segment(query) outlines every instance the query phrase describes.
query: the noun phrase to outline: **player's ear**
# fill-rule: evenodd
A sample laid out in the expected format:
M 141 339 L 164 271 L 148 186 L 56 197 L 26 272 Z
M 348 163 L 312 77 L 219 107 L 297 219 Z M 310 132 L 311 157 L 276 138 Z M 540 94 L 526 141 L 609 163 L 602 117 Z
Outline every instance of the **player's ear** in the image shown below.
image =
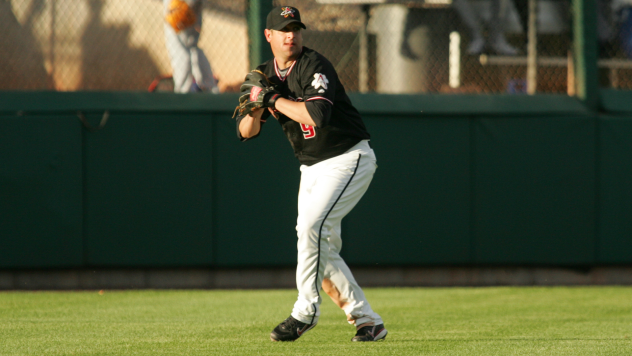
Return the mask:
M 266 29 L 265 28 L 264 33 L 265 37 L 268 42 L 271 42 L 272 30 Z

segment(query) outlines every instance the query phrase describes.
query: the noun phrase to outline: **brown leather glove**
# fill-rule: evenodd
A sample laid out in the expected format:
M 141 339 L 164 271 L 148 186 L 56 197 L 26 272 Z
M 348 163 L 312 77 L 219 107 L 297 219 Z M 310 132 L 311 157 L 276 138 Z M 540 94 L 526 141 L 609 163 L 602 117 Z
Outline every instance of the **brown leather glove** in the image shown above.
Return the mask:
M 239 100 L 239 104 L 236 108 L 233 117 L 237 116 L 237 112 L 240 116 L 249 114 L 254 110 L 260 108 L 274 108 L 276 101 L 281 95 L 270 81 L 265 74 L 257 70 L 253 70 L 246 75 L 244 83 L 241 85 L 240 90 L 241 94 Z

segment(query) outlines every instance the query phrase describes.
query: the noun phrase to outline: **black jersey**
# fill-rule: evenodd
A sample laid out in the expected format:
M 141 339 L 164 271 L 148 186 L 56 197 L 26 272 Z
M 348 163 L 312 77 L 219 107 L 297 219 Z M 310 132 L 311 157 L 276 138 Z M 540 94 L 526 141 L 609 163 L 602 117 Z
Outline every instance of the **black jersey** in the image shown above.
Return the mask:
M 302 164 L 311 165 L 343 153 L 362 140 L 371 138 L 357 110 L 351 103 L 342 85 L 332 64 L 324 56 L 304 46 L 302 52 L 283 76 L 278 68 L 276 61 L 272 59 L 256 68 L 265 73 L 284 98 L 298 102 L 305 102 L 308 111 L 316 126 L 314 127 L 294 121 L 280 113 L 278 121 L 281 125 L 294 150 L 295 155 Z M 244 116 L 239 116 L 237 120 L 237 135 L 243 141 L 247 140 L 240 135 L 239 125 Z M 269 117 L 270 113 L 267 109 L 262 116 L 264 120 Z

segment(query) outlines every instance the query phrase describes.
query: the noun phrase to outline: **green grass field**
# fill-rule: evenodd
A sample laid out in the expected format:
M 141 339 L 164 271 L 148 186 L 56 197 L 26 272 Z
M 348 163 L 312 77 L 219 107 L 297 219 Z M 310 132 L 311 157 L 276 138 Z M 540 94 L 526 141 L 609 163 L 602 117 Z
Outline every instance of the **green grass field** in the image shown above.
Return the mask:
M 289 315 L 297 293 L 292 290 L 196 291 L 107 291 L 102 295 L 95 291 L 79 292 L 0 292 L 0 355 L 381 355 L 632 355 L 632 288 L 626 287 L 501 287 L 497 288 L 399 288 L 365 289 L 374 309 L 385 319 L 389 334 L 385 341 L 359 344 L 349 342 L 356 329 L 346 323 L 344 314 L 325 296 L 319 325 L 294 343 L 278 343 L 269 341 L 269 334 L 273 327 Z

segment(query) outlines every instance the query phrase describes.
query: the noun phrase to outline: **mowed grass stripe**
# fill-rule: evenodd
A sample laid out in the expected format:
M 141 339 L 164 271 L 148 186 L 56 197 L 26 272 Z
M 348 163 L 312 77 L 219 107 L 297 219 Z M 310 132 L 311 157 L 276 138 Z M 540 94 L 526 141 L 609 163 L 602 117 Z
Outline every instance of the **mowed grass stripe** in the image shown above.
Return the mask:
M 0 292 L 0 355 L 632 355 L 632 287 L 493 287 L 487 288 L 369 288 L 365 291 L 374 309 L 384 317 L 389 334 L 384 342 L 358 344 L 349 342 L 356 329 L 346 323 L 345 315 L 329 300 L 323 300 L 321 318 L 318 326 L 293 343 L 274 343 L 269 340 L 269 334 L 273 327 L 288 316 L 296 297 L 294 290 L 180 291 L 106 291 L 102 296 L 96 291 L 66 292 Z

